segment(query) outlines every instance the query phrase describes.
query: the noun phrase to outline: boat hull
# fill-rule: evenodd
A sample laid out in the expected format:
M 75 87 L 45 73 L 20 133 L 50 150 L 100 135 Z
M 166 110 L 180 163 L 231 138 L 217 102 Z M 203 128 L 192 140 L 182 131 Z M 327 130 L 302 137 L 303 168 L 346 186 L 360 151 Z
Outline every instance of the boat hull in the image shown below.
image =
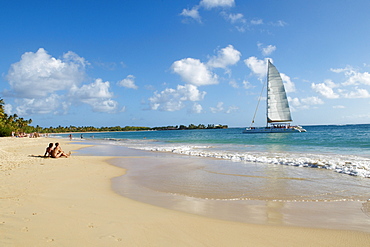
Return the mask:
M 293 126 L 295 127 L 283 128 L 268 127 L 254 128 L 248 128 L 243 131 L 243 133 L 289 133 L 302 132 L 306 132 L 306 130 L 299 126 Z

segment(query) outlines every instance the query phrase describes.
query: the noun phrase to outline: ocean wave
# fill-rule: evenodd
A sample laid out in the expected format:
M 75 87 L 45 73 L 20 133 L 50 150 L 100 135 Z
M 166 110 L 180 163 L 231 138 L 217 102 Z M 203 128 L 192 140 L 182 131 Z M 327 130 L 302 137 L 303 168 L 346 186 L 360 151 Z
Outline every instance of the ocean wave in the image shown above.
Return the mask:
M 177 154 L 211 158 L 223 159 L 238 162 L 251 162 L 302 167 L 326 169 L 353 176 L 357 176 L 366 178 L 370 178 L 370 159 L 357 156 L 346 155 L 328 154 L 292 153 L 257 152 L 236 152 L 218 151 L 206 150 L 213 148 L 210 146 L 197 146 L 185 145 L 183 146 L 133 146 L 133 148 L 149 151 L 158 152 L 169 152 Z

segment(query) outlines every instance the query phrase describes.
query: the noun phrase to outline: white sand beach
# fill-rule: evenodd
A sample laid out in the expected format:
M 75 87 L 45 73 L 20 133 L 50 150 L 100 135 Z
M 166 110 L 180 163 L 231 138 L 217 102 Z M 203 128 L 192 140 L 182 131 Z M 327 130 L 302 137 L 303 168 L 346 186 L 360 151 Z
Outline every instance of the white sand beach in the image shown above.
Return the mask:
M 110 157 L 96 156 L 74 156 L 73 151 L 84 147 L 84 145 L 70 144 L 66 140 L 49 138 L 0 138 L 0 168 L 1 172 L 0 205 L 0 246 L 370 246 L 370 233 L 342 230 L 331 230 L 327 229 L 258 225 L 219 220 L 167 209 L 135 201 L 116 194 L 111 188 L 111 179 L 124 174 L 126 170 L 111 165 L 105 161 Z M 72 151 L 71 157 L 58 159 L 37 157 L 43 155 L 49 142 L 59 142 L 64 152 Z

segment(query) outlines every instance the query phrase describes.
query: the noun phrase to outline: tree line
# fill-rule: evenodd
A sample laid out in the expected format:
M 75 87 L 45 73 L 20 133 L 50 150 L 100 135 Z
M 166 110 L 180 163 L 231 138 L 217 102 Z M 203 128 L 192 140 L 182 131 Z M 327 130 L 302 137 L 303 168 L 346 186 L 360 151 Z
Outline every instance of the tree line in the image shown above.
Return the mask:
M 5 103 L 3 99 L 0 98 L 0 137 L 5 136 L 11 136 L 12 134 L 35 133 L 56 133 L 79 132 L 91 132 L 114 131 L 133 131 L 156 130 L 167 130 L 208 129 L 225 129 L 229 126 L 218 124 L 219 125 L 210 124 L 206 125 L 202 124 L 195 125 L 191 124 L 187 126 L 183 125 L 170 126 L 154 127 L 149 127 L 127 126 L 123 127 L 119 126 L 109 127 L 99 127 L 99 128 L 91 126 L 67 126 L 49 127 L 45 128 L 38 125 L 34 126 L 29 125 L 32 123 L 32 119 L 27 120 L 21 117 L 16 114 L 10 115 L 6 114 L 4 107 Z
M 18 116 L 17 114 L 9 115 L 5 113 L 4 108 L 5 103 L 3 99 L 0 99 L 0 136 L 9 136 L 14 132 L 24 132 L 29 133 L 34 132 L 33 127 L 29 126 L 32 122 L 32 118 L 27 120 L 23 118 Z

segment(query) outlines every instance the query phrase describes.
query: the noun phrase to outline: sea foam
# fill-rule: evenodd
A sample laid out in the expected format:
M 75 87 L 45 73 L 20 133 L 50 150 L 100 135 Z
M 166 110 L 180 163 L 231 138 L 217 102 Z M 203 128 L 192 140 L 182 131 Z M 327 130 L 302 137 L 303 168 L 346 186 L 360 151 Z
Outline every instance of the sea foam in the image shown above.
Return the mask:
M 149 151 L 160 152 L 169 152 L 177 154 L 230 160 L 236 162 L 249 162 L 262 163 L 291 166 L 315 168 L 326 169 L 340 173 L 368 178 L 370 178 L 370 159 L 362 157 L 351 155 L 323 154 L 299 153 L 264 152 L 240 152 L 218 151 L 213 151 L 211 146 L 184 145 L 174 146 L 135 146 L 133 148 Z

